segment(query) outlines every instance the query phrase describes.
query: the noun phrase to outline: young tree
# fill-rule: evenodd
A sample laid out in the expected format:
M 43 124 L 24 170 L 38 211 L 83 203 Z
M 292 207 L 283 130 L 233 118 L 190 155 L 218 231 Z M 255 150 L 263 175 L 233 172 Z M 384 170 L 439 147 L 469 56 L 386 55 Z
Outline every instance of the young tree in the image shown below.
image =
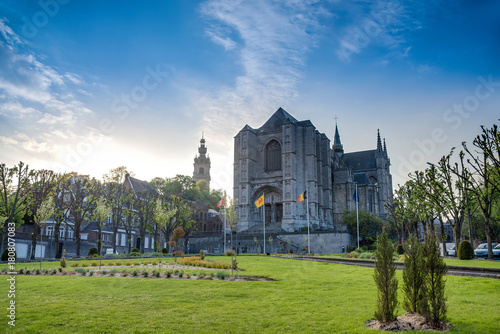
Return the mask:
M 56 175 L 53 171 L 49 170 L 37 170 L 30 173 L 30 181 L 31 187 L 29 203 L 29 208 L 33 216 L 36 215 L 37 210 L 41 205 L 48 197 L 53 195 L 56 183 Z M 35 223 L 35 227 L 32 236 L 32 240 L 31 259 L 35 259 L 35 253 L 37 241 L 37 235 L 40 234 L 41 236 L 41 229 L 40 225 Z
M 46 199 L 42 202 L 38 208 L 34 217 L 35 224 L 40 227 L 41 232 L 44 225 L 45 226 L 47 220 L 53 216 L 54 212 L 54 205 L 53 198 L 51 197 Z M 42 249 L 43 244 L 42 243 L 42 233 L 40 233 L 40 270 L 41 270 L 43 254 Z
M 174 210 L 169 206 L 162 203 L 161 199 L 157 199 L 154 214 L 154 216 L 157 226 L 162 229 L 175 214 L 175 210 Z M 159 270 L 161 270 L 161 260 L 159 255 Z M 158 253 L 161 254 L 161 252 Z
M 404 295 L 403 308 L 408 312 L 418 313 L 425 316 L 428 314 L 428 305 L 426 283 L 427 271 L 426 260 L 425 262 L 423 247 L 418 239 L 413 235 L 411 234 L 404 247 L 404 252 L 405 256 L 403 274 L 403 291 Z
M 475 138 L 473 144 L 482 151 L 479 152 L 480 156 L 476 156 L 473 152 L 468 149 L 465 142 L 461 144 L 469 157 L 467 161 L 471 167 L 475 174 L 468 179 L 467 185 L 468 191 L 475 199 L 484 218 L 484 223 L 488 248 L 488 259 L 493 259 L 493 249 L 492 245 L 493 231 L 491 222 L 493 213 L 492 210 L 496 194 L 500 190 L 496 180 L 500 179 L 494 177 L 498 175 L 498 171 L 491 162 L 487 152 L 483 147 L 488 144 L 488 138 L 485 134 L 483 137 L 479 136 Z
M 382 230 L 383 224 L 383 220 L 375 214 L 367 211 L 359 210 L 359 234 L 361 239 L 360 244 L 362 246 L 368 246 L 375 241 L 376 237 Z M 346 210 L 343 214 L 342 219 L 342 223 L 347 225 L 352 236 L 357 234 L 357 225 L 356 210 Z
M 144 253 L 145 247 L 145 243 L 146 231 L 153 229 L 154 217 L 154 212 L 156 205 L 157 193 L 150 191 L 145 191 L 136 193 L 134 204 L 135 213 L 138 221 L 137 226 L 139 230 L 140 240 L 140 253 Z
M 175 249 L 180 246 L 180 239 L 182 239 L 183 238 L 185 233 L 182 227 L 178 226 L 173 232 L 170 238 L 169 245 L 175 250 L 171 253 L 173 253 L 175 258 L 177 257 L 175 256 L 181 255 L 182 257 L 182 251 L 176 251 Z
M 6 218 L 2 227 L 1 250 L 3 250 L 5 241 L 5 236 L 8 228 L 13 228 L 19 226 L 25 214 L 27 206 L 27 202 L 29 197 L 29 176 L 30 174 L 28 166 L 21 162 L 18 165 L 11 168 L 8 168 L 5 163 L 0 164 L 0 217 L 4 217 Z
M 375 263 L 374 279 L 378 289 L 377 310 L 375 313 L 375 318 L 380 321 L 385 323 L 393 321 L 396 317 L 395 313 L 398 302 L 397 299 L 397 292 L 398 282 L 395 276 L 396 267 L 394 262 L 393 255 L 394 250 L 386 232 L 384 227 L 379 238 L 379 242 L 375 256 L 376 256 Z
M 60 229 L 62 223 L 65 223 L 65 212 L 66 208 L 65 203 L 68 199 L 68 181 L 72 174 L 57 174 L 55 178 L 54 195 L 54 212 L 53 216 L 54 220 L 54 236 L 55 252 L 54 257 L 59 259 L 62 255 L 58 246 L 59 245 Z
M 80 176 L 73 173 L 69 179 L 67 184 L 68 194 L 68 200 L 66 203 L 67 219 L 73 223 L 71 227 L 74 232 L 76 247 L 76 256 L 79 257 L 80 253 L 81 237 L 80 233 L 82 228 L 89 217 L 95 205 L 95 195 L 94 197 L 95 180 L 91 180 L 86 176 Z
M 227 225 L 231 231 L 231 256 L 232 262 L 231 271 L 231 275 L 233 275 L 233 271 L 235 268 L 235 264 L 237 263 L 236 256 L 234 248 L 233 239 L 233 233 L 236 231 L 237 227 L 237 215 L 235 207 L 237 206 L 237 201 L 233 199 L 231 199 L 229 204 L 230 205 L 226 206 L 227 201 L 224 198 L 225 211 L 224 209 Z
M 102 253 L 102 229 L 105 221 L 111 214 L 112 209 L 108 206 L 104 197 L 100 197 L 96 202 L 95 213 L 98 223 L 98 245 L 97 245 L 99 255 L 103 254 Z
M 434 233 L 429 233 L 426 239 L 425 250 L 427 257 L 427 286 L 429 305 L 429 313 L 427 317 L 433 324 L 435 326 L 439 326 L 442 322 L 446 320 L 446 314 L 447 308 L 446 303 L 446 299 L 444 295 L 445 289 L 445 276 L 447 272 L 447 268 L 442 257 L 440 255 L 440 248 Z

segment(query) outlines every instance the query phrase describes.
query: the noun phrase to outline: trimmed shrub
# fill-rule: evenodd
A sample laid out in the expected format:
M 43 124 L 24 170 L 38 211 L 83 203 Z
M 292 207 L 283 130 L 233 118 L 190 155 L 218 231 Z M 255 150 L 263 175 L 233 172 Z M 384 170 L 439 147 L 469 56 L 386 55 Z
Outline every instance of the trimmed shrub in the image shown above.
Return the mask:
M 122 261 L 120 260 L 118 260 L 114 263 L 116 263 L 116 266 L 121 266 L 122 265 Z
M 89 263 L 87 262 L 81 262 L 81 267 L 88 267 L 89 265 Z
M 143 263 L 144 266 L 148 266 L 150 263 L 150 261 L 148 260 L 144 260 Z
M 90 266 L 95 267 L 96 267 L 100 264 L 96 261 L 91 261 Z
M 396 319 L 396 308 L 398 303 L 397 294 L 398 281 L 395 275 L 396 269 L 393 257 L 394 248 L 388 238 L 387 232 L 383 229 L 376 252 L 375 269 L 373 276 L 378 290 L 377 310 L 375 313 L 375 318 L 382 322 L 390 322 Z
M 155 259 L 151 261 L 151 264 L 154 266 L 158 265 L 158 261 Z
M 427 257 L 427 268 L 428 272 L 427 283 L 429 306 L 429 314 L 425 315 L 428 320 L 432 322 L 435 326 L 439 326 L 440 323 L 446 320 L 446 314 L 447 310 L 446 299 L 444 295 L 445 287 L 445 276 L 447 272 L 447 267 L 443 259 L 440 254 L 441 253 L 438 241 L 434 233 L 428 233 L 426 237 L 426 243 L 425 245 Z
M 137 248 L 133 248 L 131 252 L 134 253 L 134 252 L 139 253 L 140 253 L 140 250 Z
M 461 260 L 470 260 L 474 258 L 474 251 L 472 246 L 470 242 L 466 240 L 463 240 L 459 245 L 458 254 L 458 258 Z
M 65 258 L 66 253 L 64 249 L 63 254 L 63 255 L 60 261 L 60 267 L 62 268 L 66 268 L 67 266 L 67 262 Z
M 70 266 L 73 267 L 78 267 L 80 266 L 80 262 L 76 261 L 74 261 L 70 263 Z
M 8 256 L 9 250 L 9 248 L 5 248 L 2 253 L 1 257 L 1 261 L 8 261 L 9 255 Z M 15 251 L 14 252 L 14 258 L 17 259 L 17 255 Z
M 95 247 L 93 247 L 89 249 L 88 253 L 88 257 L 94 257 L 94 255 L 98 255 L 98 249 Z
M 200 258 L 201 260 L 205 260 L 205 257 L 204 250 L 200 250 Z
M 422 315 L 428 314 L 428 305 L 426 284 L 427 270 L 426 262 L 423 253 L 423 247 L 419 240 L 412 234 L 411 234 L 404 248 L 405 256 L 403 274 L 403 290 L 404 296 L 403 307 L 406 312 L 418 313 Z
M 162 248 L 162 254 L 168 254 L 168 249 L 166 248 Z
M 401 255 L 404 254 L 404 248 L 402 244 L 398 244 L 396 248 L 396 250 L 397 254 Z
M 132 264 L 132 263 L 128 258 L 125 263 L 126 266 L 131 266 Z
M 128 255 L 131 256 L 139 256 L 142 255 L 138 252 L 132 252 Z
M 115 262 L 113 261 L 108 261 L 107 264 L 107 266 L 115 266 Z

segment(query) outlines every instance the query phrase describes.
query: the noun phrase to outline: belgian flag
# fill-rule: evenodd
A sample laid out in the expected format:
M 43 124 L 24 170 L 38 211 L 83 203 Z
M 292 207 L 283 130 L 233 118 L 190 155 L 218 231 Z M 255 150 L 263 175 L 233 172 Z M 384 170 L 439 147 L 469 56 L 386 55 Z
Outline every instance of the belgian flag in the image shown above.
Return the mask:
M 306 192 L 308 191 L 304 191 L 297 199 L 296 202 L 302 203 L 306 198 Z

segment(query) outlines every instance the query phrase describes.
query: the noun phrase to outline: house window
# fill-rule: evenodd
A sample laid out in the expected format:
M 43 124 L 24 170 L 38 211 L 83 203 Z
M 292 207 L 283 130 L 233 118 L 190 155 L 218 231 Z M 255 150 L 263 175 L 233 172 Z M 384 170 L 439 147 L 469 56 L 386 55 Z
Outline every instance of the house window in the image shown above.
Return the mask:
M 73 238 L 73 231 L 70 227 L 68 230 L 68 238 L 71 239 Z
M 199 174 L 202 175 L 204 174 L 204 169 L 205 168 L 201 167 L 199 169 Z
M 64 228 L 60 228 L 59 233 L 59 237 L 62 238 L 64 237 L 65 229 Z
M 53 227 L 51 226 L 47 226 L 46 229 L 46 235 L 48 236 L 52 236 L 53 232 Z
M 267 144 L 265 150 L 265 161 L 266 171 L 270 171 L 281 170 L 281 147 L 279 143 L 275 140 L 273 140 Z

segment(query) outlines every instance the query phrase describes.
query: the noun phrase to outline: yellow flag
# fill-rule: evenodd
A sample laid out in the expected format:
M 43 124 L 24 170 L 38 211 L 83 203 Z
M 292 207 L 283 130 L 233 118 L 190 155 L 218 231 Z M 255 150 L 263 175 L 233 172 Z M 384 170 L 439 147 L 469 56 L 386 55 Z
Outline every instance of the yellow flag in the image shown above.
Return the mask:
M 256 207 L 259 208 L 264 204 L 264 193 L 262 196 L 258 198 L 255 202 Z

